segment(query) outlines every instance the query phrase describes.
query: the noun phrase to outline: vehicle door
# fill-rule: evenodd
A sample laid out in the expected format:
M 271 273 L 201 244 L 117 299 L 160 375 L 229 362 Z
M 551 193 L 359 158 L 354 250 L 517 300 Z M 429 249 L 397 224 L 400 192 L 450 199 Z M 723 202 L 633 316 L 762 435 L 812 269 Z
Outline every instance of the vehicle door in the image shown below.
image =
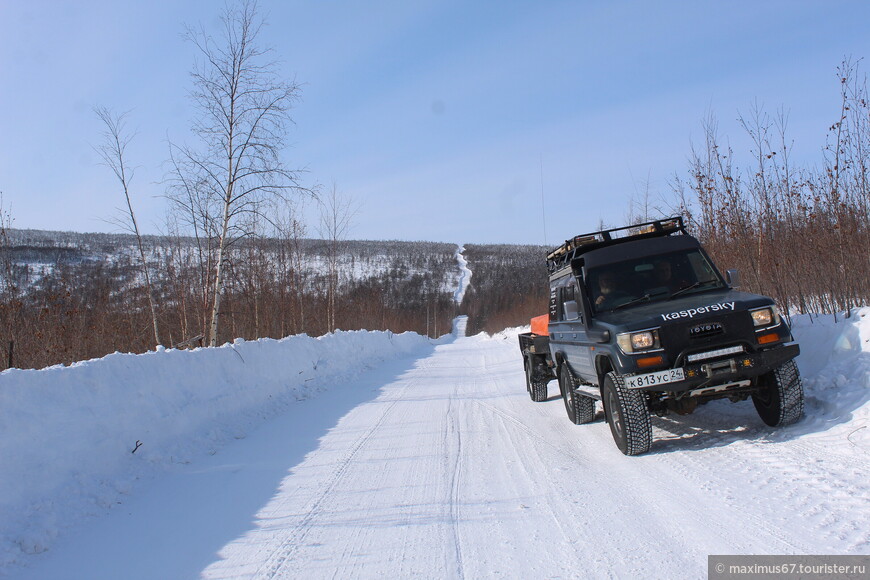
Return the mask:
M 556 352 L 561 352 L 575 376 L 583 382 L 595 384 L 597 382 L 592 355 L 592 344 L 587 336 L 583 310 L 580 303 L 581 297 L 579 288 L 575 276 L 567 276 L 559 280 L 558 284 L 551 286 L 550 307 L 550 339 L 553 346 L 552 350 L 555 357 Z

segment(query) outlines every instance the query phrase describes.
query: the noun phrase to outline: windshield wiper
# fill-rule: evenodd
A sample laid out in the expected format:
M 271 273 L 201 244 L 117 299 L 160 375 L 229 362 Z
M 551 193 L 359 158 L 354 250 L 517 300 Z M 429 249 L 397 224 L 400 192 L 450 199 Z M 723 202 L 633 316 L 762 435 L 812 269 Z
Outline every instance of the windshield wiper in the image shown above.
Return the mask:
M 643 302 L 647 302 L 651 299 L 651 295 L 648 293 L 640 297 L 619 305 L 611 309 L 611 311 L 615 311 L 621 309 Z
M 694 283 L 680 289 L 671 294 L 669 300 L 676 298 L 676 297 L 699 287 L 712 283 L 716 283 L 719 281 L 715 279 L 709 279 L 711 280 L 699 281 Z

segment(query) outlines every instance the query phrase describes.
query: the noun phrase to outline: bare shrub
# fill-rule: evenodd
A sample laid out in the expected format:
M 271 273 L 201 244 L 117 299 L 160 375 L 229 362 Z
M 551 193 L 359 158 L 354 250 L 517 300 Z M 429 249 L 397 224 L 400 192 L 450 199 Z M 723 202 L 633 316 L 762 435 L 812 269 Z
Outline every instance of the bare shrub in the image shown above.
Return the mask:
M 737 167 L 732 149 L 722 147 L 714 118 L 704 120 L 704 145 L 692 150 L 688 177 L 673 179 L 674 209 L 683 213 L 696 233 L 720 265 L 740 268 L 747 289 L 775 297 L 786 311 L 832 313 L 868 303 L 870 296 L 870 189 L 870 122 L 866 78 L 859 75 L 857 64 L 845 59 L 836 72 L 841 89 L 837 120 L 830 127 L 819 167 L 795 167 L 791 160 L 792 145 L 787 136 L 787 115 L 781 111 L 772 117 L 756 105 L 739 122 L 752 141 L 751 162 L 742 168 Z

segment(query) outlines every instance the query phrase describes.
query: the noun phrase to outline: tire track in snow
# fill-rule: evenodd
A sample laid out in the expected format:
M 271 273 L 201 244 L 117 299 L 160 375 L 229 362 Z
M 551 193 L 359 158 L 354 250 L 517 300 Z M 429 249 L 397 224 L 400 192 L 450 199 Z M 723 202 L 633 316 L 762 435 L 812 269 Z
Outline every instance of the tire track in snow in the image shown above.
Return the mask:
M 539 471 L 554 471 L 564 473 L 575 470 L 578 466 L 588 466 L 589 460 L 573 442 L 560 438 L 556 444 L 551 440 L 556 433 L 550 433 L 550 438 L 545 437 L 518 417 L 478 398 L 471 398 L 474 404 L 497 417 L 506 433 L 512 430 L 521 437 L 527 436 L 538 443 L 533 446 L 537 452 L 533 458 L 521 454 L 522 440 L 519 446 L 513 446 L 512 450 L 526 481 L 539 488 Z M 557 533 L 548 536 L 551 541 L 560 536 L 563 545 L 570 546 L 575 555 L 577 567 L 582 563 L 583 546 L 575 528 L 569 523 L 576 518 L 579 522 L 588 517 L 586 498 L 577 496 L 577 479 L 568 483 L 561 477 L 552 477 L 547 480 L 547 486 L 559 490 L 555 498 L 550 494 L 544 494 L 544 503 Z M 498 361 L 494 364 L 490 361 L 491 353 L 484 351 L 483 359 L 484 376 L 490 376 L 489 367 L 513 366 L 512 362 Z M 602 488 L 602 483 L 596 473 L 586 470 L 582 484 L 592 488 Z M 603 531 L 602 545 L 608 545 L 613 539 L 608 529 Z M 541 456 L 554 456 L 555 460 L 546 460 Z M 572 568 L 567 560 L 563 563 L 567 569 Z M 533 404 L 537 410 L 543 408 Z
M 497 416 L 504 421 L 512 425 L 538 441 L 542 445 L 548 447 L 559 454 L 569 456 L 581 463 L 585 463 L 586 460 L 577 454 L 575 450 L 567 446 L 556 445 L 546 438 L 537 433 L 518 418 L 511 415 L 489 404 L 477 399 L 472 399 L 474 403 L 486 409 Z
M 462 458 L 463 453 L 461 432 L 458 426 L 454 408 L 455 401 L 454 394 L 449 397 L 444 434 L 444 449 L 452 450 L 454 454 L 452 461 L 449 455 L 445 455 L 445 462 L 449 464 L 444 472 L 449 474 L 448 479 L 447 502 L 449 506 L 450 533 L 451 537 L 451 552 L 445 563 L 445 570 L 454 569 L 457 578 L 464 578 L 462 556 L 462 551 L 459 527 L 461 519 L 459 494 L 461 486 Z
M 496 397 L 494 404 L 484 400 L 495 394 L 503 395 L 504 387 L 512 384 L 503 382 L 493 384 L 478 398 L 471 399 L 475 406 L 498 421 L 508 436 L 515 444 L 510 446 L 518 460 L 520 471 L 512 470 L 511 477 L 519 489 L 527 489 L 529 504 L 520 507 L 533 524 L 523 530 L 518 547 L 521 551 L 543 548 L 546 553 L 557 554 L 561 573 L 554 576 L 549 564 L 541 565 L 530 577 L 570 577 L 578 571 L 613 568 L 615 552 L 620 554 L 621 564 L 634 572 L 649 571 L 642 555 L 647 533 L 631 524 L 601 525 L 601 521 L 624 521 L 625 514 L 641 506 L 649 506 L 646 490 L 626 488 L 617 496 L 612 496 L 613 480 L 633 481 L 637 477 L 626 467 L 623 455 L 612 461 L 598 453 L 602 438 L 588 426 L 575 426 L 564 421 L 561 399 L 542 405 L 530 402 L 526 396 Z M 486 360 L 484 367 L 502 368 L 502 376 L 506 375 L 506 367 L 514 364 L 499 360 L 495 366 Z M 537 411 L 529 415 L 519 415 L 498 405 Z M 522 374 L 518 372 L 517 393 L 522 392 Z M 554 423 L 546 419 L 555 412 L 560 420 Z M 591 434 L 595 440 L 577 441 L 585 434 Z M 680 542 L 689 544 L 692 539 L 680 538 Z M 531 568 L 527 562 L 519 562 L 523 568 Z M 648 535 L 662 534 L 660 528 Z M 633 550 L 623 551 L 627 546 L 633 546 Z M 597 421 L 598 428 L 606 424 Z M 606 444 L 610 444 L 608 431 Z
M 330 476 L 322 490 L 306 509 L 305 514 L 279 545 L 260 565 L 253 577 L 266 579 L 283 577 L 282 572 L 285 565 L 290 562 L 312 529 L 312 523 L 321 514 L 324 503 L 331 498 L 334 491 L 352 465 L 355 457 L 384 423 L 387 417 L 396 405 L 403 400 L 403 395 L 416 382 L 412 380 L 406 383 L 398 394 L 381 401 L 389 403 L 378 419 L 353 446 Z
M 796 542 L 793 534 L 785 532 L 798 526 L 816 530 L 813 545 L 821 537 L 831 540 L 831 550 L 841 549 L 844 538 L 851 540 L 850 551 L 866 551 L 870 543 L 870 534 L 863 525 L 856 522 L 854 515 L 866 512 L 869 489 L 846 487 L 838 480 L 829 484 L 829 473 L 860 472 L 866 468 L 866 458 L 828 450 L 811 440 L 791 439 L 789 433 L 800 429 L 800 423 L 781 431 L 762 426 L 748 402 L 741 407 L 720 402 L 721 412 L 700 414 L 677 421 L 665 419 L 654 419 L 654 427 L 670 436 L 667 446 L 676 451 L 684 449 L 692 453 L 669 453 L 662 456 L 689 480 L 727 503 L 729 511 L 754 524 L 796 551 L 808 550 L 807 537 Z M 703 468 L 715 452 L 720 468 L 713 472 Z M 746 496 L 739 491 L 747 482 L 759 495 Z M 776 506 L 789 505 L 787 510 L 777 509 L 762 498 L 779 497 Z M 741 488 L 735 489 L 738 480 Z
M 675 469 L 710 493 L 722 498 L 737 520 L 752 522 L 753 527 L 760 528 L 795 552 L 806 552 L 811 544 L 818 545 L 818 538 L 833 540 L 830 549 L 835 551 L 846 540 L 851 540 L 850 550 L 865 551 L 870 543 L 870 536 L 863 524 L 857 524 L 853 515 L 866 512 L 868 490 L 848 488 L 828 483 L 829 473 L 863 468 L 858 462 L 830 456 L 808 462 L 806 458 L 820 458 L 823 454 L 817 449 L 799 441 L 769 441 L 765 433 L 759 428 L 756 440 L 747 436 L 724 446 L 681 456 L 681 462 L 672 462 Z M 815 530 L 815 537 L 806 537 L 798 543 L 789 531 L 797 527 Z M 735 479 L 759 491 L 757 495 L 743 496 L 733 486 Z M 712 452 L 716 454 L 720 469 L 712 473 L 702 470 Z M 770 497 L 778 497 L 777 506 L 788 505 L 788 510 L 777 509 L 764 500 Z
M 534 439 L 557 454 L 560 458 L 567 457 L 577 460 L 579 465 L 585 462 L 577 454 L 555 445 L 532 430 L 517 419 L 487 403 L 474 399 L 474 403 L 498 417 L 506 431 L 511 427 Z M 547 507 L 551 514 L 553 522 L 555 523 L 564 542 L 569 543 L 575 541 L 563 525 L 558 511 L 551 502 L 547 502 Z M 527 480 L 531 481 L 533 477 L 525 462 L 526 459 L 514 450 L 517 463 Z
M 696 534 L 705 531 L 713 532 L 706 537 L 706 543 L 721 543 L 715 538 L 723 531 L 727 539 L 737 530 L 744 530 L 746 520 L 754 522 L 751 527 L 779 541 L 780 545 L 793 551 L 800 549 L 783 534 L 762 519 L 738 512 L 730 514 L 720 525 L 721 530 L 704 530 L 708 523 L 701 515 L 679 510 L 682 501 L 676 488 L 672 489 L 673 497 L 659 496 L 650 490 L 660 486 L 661 482 L 674 482 L 672 469 L 693 483 L 688 488 L 696 487 L 698 478 L 709 471 L 699 466 L 687 469 L 682 464 L 661 466 L 648 462 L 651 469 L 645 476 L 645 484 L 637 487 L 628 486 L 622 489 L 620 498 L 609 498 L 606 491 L 612 484 L 612 479 L 630 481 L 638 476 L 631 463 L 638 463 L 620 456 L 598 455 L 594 463 L 584 452 L 584 448 L 593 450 L 597 443 L 585 438 L 602 435 L 591 430 L 597 427 L 607 426 L 600 421 L 584 426 L 568 426 L 556 433 L 577 433 L 589 447 L 578 447 L 575 440 L 561 439 L 555 444 L 524 423 L 522 419 L 482 401 L 475 400 L 476 403 L 541 443 L 547 449 L 583 468 L 583 480 L 576 483 L 590 493 L 580 500 L 584 504 L 577 506 L 568 505 L 565 501 L 578 493 L 578 488 L 568 486 L 562 477 L 549 478 L 548 485 L 559 490 L 558 496 L 567 499 L 559 503 L 558 509 L 550 507 L 562 535 L 576 540 L 576 534 L 565 532 L 565 509 L 579 510 L 579 516 L 603 517 L 608 510 L 607 503 L 613 502 L 628 507 L 646 506 L 650 513 L 640 518 L 647 521 L 662 521 L 661 531 L 668 534 L 672 543 L 691 547 L 700 539 Z M 614 534 L 611 528 L 596 529 L 598 535 L 588 538 L 604 550 L 625 540 Z M 682 513 L 680 526 L 669 526 L 668 514 Z M 610 439 L 608 432 L 598 439 Z

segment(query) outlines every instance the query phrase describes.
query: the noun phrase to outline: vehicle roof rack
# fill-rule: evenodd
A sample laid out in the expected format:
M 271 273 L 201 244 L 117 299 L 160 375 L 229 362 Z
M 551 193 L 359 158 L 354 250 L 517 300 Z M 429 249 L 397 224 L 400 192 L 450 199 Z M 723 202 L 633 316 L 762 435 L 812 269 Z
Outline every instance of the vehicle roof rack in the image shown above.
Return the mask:
M 639 224 L 587 233 L 575 236 L 548 253 L 547 257 L 548 273 L 553 273 L 569 265 L 578 256 L 591 250 L 611 245 L 640 239 L 665 236 L 678 233 L 687 234 L 682 216 L 677 216 L 669 218 L 656 220 Z

